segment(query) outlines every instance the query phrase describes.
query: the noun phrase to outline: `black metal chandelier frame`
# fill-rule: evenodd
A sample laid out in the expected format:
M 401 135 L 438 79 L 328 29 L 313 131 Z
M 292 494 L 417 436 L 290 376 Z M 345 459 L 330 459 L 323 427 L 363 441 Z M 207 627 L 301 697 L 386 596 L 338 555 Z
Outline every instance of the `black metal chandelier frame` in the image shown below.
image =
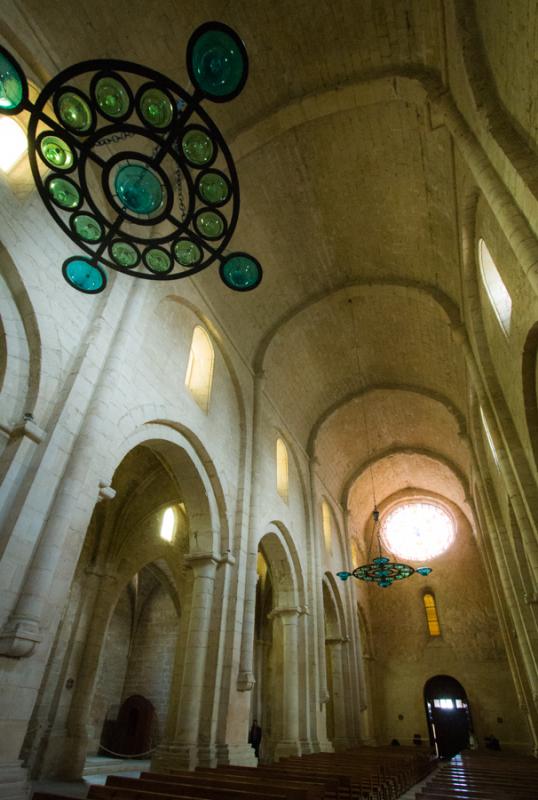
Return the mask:
M 225 254 L 237 226 L 240 208 L 240 188 L 234 160 L 223 136 L 201 103 L 205 98 L 220 103 L 237 97 L 248 77 L 248 59 L 244 45 L 235 32 L 222 23 L 208 21 L 192 34 L 187 47 L 187 67 L 194 90 L 191 94 L 176 82 L 153 69 L 123 60 L 90 60 L 78 63 L 62 71 L 45 86 L 34 103 L 29 100 L 27 79 L 12 54 L 0 46 L 0 53 L 14 65 L 22 82 L 22 99 L 15 109 L 1 108 L 0 114 L 14 115 L 24 110 L 30 113 L 28 128 L 28 154 L 34 181 L 47 210 L 66 235 L 87 254 L 89 264 L 103 274 L 103 284 L 96 291 L 81 289 L 90 294 L 105 289 L 106 277 L 100 265 L 130 276 L 146 280 L 169 281 L 194 276 L 218 260 L 223 281 L 234 290 L 247 291 L 256 287 L 262 279 L 261 265 L 255 258 L 241 251 Z M 198 87 L 193 65 L 193 50 L 206 31 L 219 31 L 232 38 L 243 59 L 243 73 L 235 88 L 221 98 Z M 131 212 L 114 192 L 113 177 L 118 166 L 134 164 L 147 169 L 160 184 L 163 200 L 156 213 Z M 127 100 L 124 112 L 113 117 L 97 102 L 96 89 L 101 79 L 111 79 L 121 86 Z M 170 101 L 171 117 L 168 123 L 157 126 L 144 117 L 141 105 L 144 93 L 153 90 Z M 79 98 L 91 115 L 91 121 L 85 130 L 72 130 L 61 116 L 60 99 L 67 95 Z M 66 167 L 53 168 L 43 155 L 42 143 L 46 136 L 59 137 L 71 151 L 72 162 Z M 226 262 L 237 257 L 247 259 L 254 272 L 254 279 L 246 285 L 231 285 L 222 272 Z M 192 162 L 182 144 L 193 130 L 204 137 L 210 155 L 201 163 Z M 88 242 L 77 233 L 74 222 L 79 214 L 88 215 L 98 223 L 101 233 Z M 51 192 L 51 183 L 57 179 L 63 180 L 79 200 L 68 207 L 59 205 Z M 113 259 L 110 248 L 119 242 L 129 244 L 136 252 L 136 260 L 126 267 Z M 201 195 L 201 182 L 208 175 L 219 180 L 225 197 L 209 201 Z M 193 263 L 183 264 L 174 256 L 178 242 L 189 242 L 199 254 Z M 132 139 L 143 148 L 120 149 L 105 158 L 97 151 L 100 145 Z M 89 165 L 101 171 L 99 185 L 104 200 L 89 186 L 94 177 Z M 147 259 L 149 251 L 162 253 L 162 265 L 153 270 Z M 201 229 L 203 218 L 208 213 L 217 229 L 215 236 Z M 177 213 L 178 187 L 183 208 Z M 67 280 L 66 269 L 74 257 L 64 262 L 63 271 Z M 46 110 L 47 105 L 53 107 L 56 118 Z M 43 177 L 43 166 L 52 172 Z M 177 186 L 173 185 L 170 174 L 175 175 Z M 186 189 L 186 203 L 183 197 L 183 185 Z

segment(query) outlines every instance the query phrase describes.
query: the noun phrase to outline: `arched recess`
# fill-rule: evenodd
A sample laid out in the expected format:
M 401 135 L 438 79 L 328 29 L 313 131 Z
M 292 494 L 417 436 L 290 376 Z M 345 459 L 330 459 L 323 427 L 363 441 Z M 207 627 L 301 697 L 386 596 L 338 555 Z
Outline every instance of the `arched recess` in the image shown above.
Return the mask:
M 256 685 L 252 703 L 252 715 L 262 727 L 263 733 L 260 754 L 262 763 L 287 755 L 300 754 L 299 740 L 301 736 L 300 718 L 308 698 L 304 696 L 304 688 L 308 683 L 306 675 L 307 660 L 301 656 L 303 646 L 304 581 L 298 556 L 288 531 L 282 523 L 272 522 L 271 529 L 261 537 L 258 547 L 258 582 L 256 595 L 254 657 Z
M 146 564 L 133 574 L 111 598 L 110 612 L 90 715 L 90 722 L 94 731 L 94 739 L 88 742 L 88 752 L 107 755 L 114 751 L 131 755 L 151 750 L 162 741 L 165 733 L 175 657 L 177 633 L 181 617 L 179 594 L 163 559 Z M 131 695 L 140 695 L 150 702 L 154 711 L 150 729 L 142 730 L 140 726 L 127 725 L 121 709 Z
M 193 727 L 199 725 L 204 701 L 201 685 L 197 704 L 192 699 L 196 689 L 189 682 L 192 676 L 207 671 L 207 680 L 219 685 L 220 676 L 219 641 L 210 640 L 210 627 L 219 613 L 211 593 L 217 581 L 208 582 L 204 606 L 208 614 L 192 628 L 191 614 L 198 614 L 201 600 L 194 595 L 203 589 L 195 576 L 197 565 L 202 562 L 214 565 L 221 553 L 220 532 L 224 529 L 224 549 L 228 546 L 226 511 L 217 478 L 186 436 L 166 426 L 151 424 L 138 428 L 122 441 L 120 461 L 111 480 L 117 496 L 95 506 L 72 586 L 72 609 L 61 632 L 63 639 L 54 650 L 49 661 L 36 712 L 39 718 L 54 719 L 69 733 L 63 741 L 36 742 L 35 750 L 39 774 L 78 778 L 82 772 L 87 745 L 86 734 L 99 663 L 102 657 L 107 628 L 114 608 L 126 584 L 146 568 L 172 598 L 175 610 L 182 608 L 181 624 L 175 626 L 177 653 L 173 670 L 173 691 L 166 728 L 166 737 L 174 738 L 180 708 L 186 703 L 188 710 L 184 717 Z M 172 503 L 184 506 L 185 511 L 178 515 L 178 527 L 172 541 L 166 541 L 159 536 L 163 508 Z M 196 651 L 191 640 L 195 635 L 198 643 L 206 635 L 209 654 L 195 672 L 191 662 Z M 68 670 L 75 678 L 74 690 L 67 692 L 63 679 Z M 193 569 L 186 569 L 190 555 L 195 557 Z
M 508 468 L 504 475 L 512 485 L 506 487 L 510 493 L 516 492 L 516 481 L 519 486 L 524 485 L 526 490 L 525 502 L 530 515 L 535 517 L 534 509 L 538 508 L 538 491 L 531 470 L 538 468 L 527 456 L 521 439 L 526 437 L 525 425 L 517 427 L 514 420 L 518 418 L 517 410 L 512 413 L 497 374 L 491 352 L 490 343 L 486 332 L 479 283 L 479 267 L 477 255 L 477 219 L 479 200 L 486 201 L 468 175 L 463 192 L 461 238 L 463 279 L 465 295 L 465 316 L 470 343 L 476 362 L 474 373 L 474 388 L 481 404 L 490 404 L 495 416 L 495 421 L 509 454 L 506 464 Z M 510 240 L 508 243 L 517 259 L 516 249 Z M 526 404 L 527 398 L 524 391 L 522 401 Z
M 115 453 L 120 463 L 128 452 L 141 444 L 151 449 L 161 460 L 171 474 L 175 475 L 180 483 L 189 519 L 189 525 L 192 533 L 191 552 L 213 553 L 219 555 L 232 549 L 229 521 L 225 497 L 215 464 L 200 439 L 187 428 L 178 423 L 163 419 L 153 419 L 140 425 L 123 439 Z
M 523 350 L 522 367 L 523 399 L 530 442 L 535 465 L 538 470 L 538 322 L 536 322 L 528 333 Z

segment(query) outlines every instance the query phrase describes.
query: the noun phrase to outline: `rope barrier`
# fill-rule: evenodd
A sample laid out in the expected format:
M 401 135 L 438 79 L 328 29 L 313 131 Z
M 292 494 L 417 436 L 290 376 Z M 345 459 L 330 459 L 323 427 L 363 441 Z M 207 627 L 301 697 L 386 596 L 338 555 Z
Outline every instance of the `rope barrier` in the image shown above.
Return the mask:
M 157 750 L 157 746 L 149 750 L 142 753 L 136 754 L 121 754 L 110 750 L 101 744 L 99 746 L 100 750 L 103 750 L 112 755 L 123 758 L 129 759 L 133 759 L 140 758 L 146 755 L 150 755 Z

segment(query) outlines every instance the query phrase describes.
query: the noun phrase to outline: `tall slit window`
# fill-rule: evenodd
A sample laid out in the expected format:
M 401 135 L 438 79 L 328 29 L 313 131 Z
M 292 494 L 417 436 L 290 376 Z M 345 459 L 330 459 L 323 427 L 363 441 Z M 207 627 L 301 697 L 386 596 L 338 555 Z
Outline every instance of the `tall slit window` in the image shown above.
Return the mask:
M 480 415 L 482 424 L 487 442 L 489 447 L 495 464 L 498 470 L 500 469 L 499 459 L 487 421 L 484 413 L 482 408 L 480 408 Z
M 168 507 L 164 512 L 161 523 L 160 536 L 164 541 L 172 542 L 174 536 L 176 525 L 176 516 L 173 507 Z
M 332 554 L 332 528 L 331 511 L 329 505 L 326 501 L 322 501 L 322 521 L 323 533 L 326 553 L 329 558 Z
M 27 151 L 27 135 L 20 123 L 11 117 L 7 116 L 0 119 L 0 169 L 5 173 L 9 173 L 20 161 Z
M 214 365 L 214 349 L 208 334 L 200 325 L 194 328 L 185 381 L 187 387 L 200 407 L 207 412 L 209 407 Z
M 442 635 L 441 634 L 440 626 L 437 613 L 436 603 L 433 594 L 429 593 L 425 593 L 423 596 L 423 600 L 429 633 L 433 637 Z
M 284 442 L 281 438 L 278 438 L 276 444 L 277 489 L 278 493 L 285 502 L 288 502 L 288 455 L 287 448 Z
M 479 258 L 481 277 L 489 299 L 498 320 L 505 334 L 509 334 L 510 328 L 512 305 L 511 297 L 504 283 L 496 265 L 486 244 L 483 239 L 479 239 Z

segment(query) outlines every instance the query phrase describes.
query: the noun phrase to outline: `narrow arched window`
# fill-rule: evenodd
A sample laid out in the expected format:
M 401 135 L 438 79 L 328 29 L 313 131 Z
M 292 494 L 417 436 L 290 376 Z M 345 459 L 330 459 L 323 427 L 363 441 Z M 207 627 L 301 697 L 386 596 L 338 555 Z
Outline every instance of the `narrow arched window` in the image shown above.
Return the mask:
M 479 258 L 481 277 L 489 299 L 498 320 L 505 334 L 509 334 L 510 328 L 512 304 L 511 297 L 505 285 L 488 248 L 483 239 L 479 239 Z
M 287 448 L 284 442 L 281 438 L 278 438 L 276 444 L 276 465 L 277 489 L 278 493 L 285 502 L 288 502 L 288 455 Z
M 168 507 L 164 512 L 161 523 L 160 533 L 160 537 L 167 542 L 172 542 L 174 536 L 176 525 L 176 516 L 173 507 Z
M 194 328 L 185 381 L 187 387 L 200 407 L 207 413 L 209 406 L 213 374 L 214 356 L 214 350 L 209 335 L 200 325 Z
M 332 556 L 332 528 L 331 511 L 329 505 L 326 501 L 322 501 L 322 526 L 326 552 L 328 556 Z
M 499 459 L 487 421 L 484 413 L 482 408 L 480 408 L 480 414 L 482 425 L 485 435 L 489 447 L 495 464 L 498 470 L 500 469 Z
M 430 636 L 441 636 L 440 626 L 437 613 L 435 598 L 432 593 L 424 593 L 423 599 L 427 622 L 429 632 Z
M 27 137 L 26 132 L 21 124 L 12 117 L 7 116 L 0 119 L 0 169 L 7 174 L 16 166 L 27 151 Z

